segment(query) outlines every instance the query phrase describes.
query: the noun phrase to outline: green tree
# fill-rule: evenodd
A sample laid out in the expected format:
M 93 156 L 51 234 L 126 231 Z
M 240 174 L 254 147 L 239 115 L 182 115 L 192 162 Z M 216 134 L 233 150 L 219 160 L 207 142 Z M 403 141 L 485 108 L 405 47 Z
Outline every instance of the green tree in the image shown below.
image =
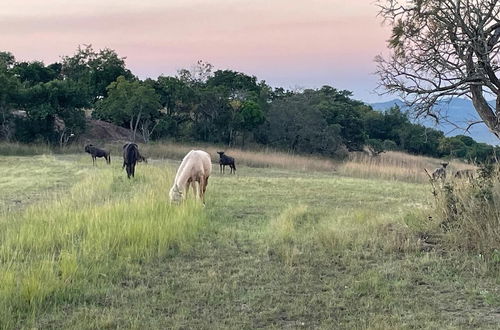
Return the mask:
M 262 97 L 261 92 L 268 92 L 265 89 L 265 84 L 258 84 L 256 76 L 249 76 L 243 73 L 230 70 L 218 70 L 207 80 L 205 88 L 219 95 L 228 104 L 223 109 L 227 113 L 221 113 L 219 117 L 216 121 L 219 125 L 219 129 L 226 135 L 225 139 L 229 145 L 233 144 L 238 134 L 242 135 L 242 144 L 244 144 L 246 134 L 250 132 L 263 122 L 263 111 L 262 106 L 265 102 Z
M 131 140 L 135 141 L 136 135 L 139 129 L 146 143 L 149 142 L 151 135 L 154 131 L 161 117 L 159 96 L 151 86 L 139 81 L 129 81 L 121 75 L 117 80 L 109 85 L 107 90 L 108 96 L 102 100 L 98 102 L 96 110 L 93 115 L 98 118 L 110 121 L 118 125 L 127 126 L 131 129 Z
M 76 83 L 70 80 L 53 80 L 46 83 L 39 83 L 33 86 L 25 88 L 22 92 L 22 97 L 20 103 L 26 111 L 26 118 L 20 117 L 16 119 L 16 137 L 23 142 L 29 142 L 40 140 L 53 143 L 58 143 L 61 147 L 68 142 L 70 137 L 75 136 L 83 132 L 85 128 L 85 117 L 82 108 L 85 105 L 80 88 Z
M 279 148 L 283 148 L 292 151 L 311 154 L 315 153 L 333 156 L 342 154 L 342 145 L 341 128 L 339 124 L 329 125 L 323 115 L 322 111 L 310 104 L 310 98 L 301 92 L 289 97 L 277 99 L 271 104 L 264 128 L 267 134 L 265 138 L 270 145 Z
M 89 105 L 93 104 L 97 101 L 107 96 L 108 91 L 106 87 L 113 82 L 120 76 L 122 76 L 129 80 L 134 78 L 131 72 L 126 67 L 125 62 L 125 58 L 119 57 L 117 53 L 112 49 L 106 48 L 97 51 L 93 49 L 91 45 L 86 45 L 82 47 L 79 46 L 76 53 L 72 56 L 64 56 L 62 59 L 62 74 L 64 78 L 73 80 L 79 84 L 81 89 L 86 93 L 86 100 Z
M 146 80 L 145 84 L 153 88 L 159 96 L 159 101 L 161 105 L 163 114 L 155 131 L 155 137 L 158 138 L 166 136 L 178 136 L 182 134 L 181 131 L 183 126 L 188 126 L 191 121 L 198 102 L 198 96 L 195 88 L 184 81 L 176 77 L 172 77 L 160 76 L 156 81 L 151 79 Z
M 27 86 L 33 86 L 39 83 L 46 83 L 53 80 L 60 78 L 61 69 L 61 65 L 59 63 L 55 63 L 48 66 L 44 66 L 43 62 L 37 61 L 31 62 L 20 62 L 15 64 L 12 71 L 21 82 Z
M 263 112 L 260 106 L 256 102 L 252 101 L 244 101 L 241 105 L 239 113 L 239 128 L 242 133 L 242 144 L 244 147 L 245 141 L 245 137 L 247 132 L 251 132 L 265 121 L 265 117 Z
M 9 53 L 0 53 L 0 137 L 10 141 L 13 134 L 14 128 L 12 111 L 14 110 L 18 102 L 21 86 L 17 78 L 13 74 L 11 68 L 14 62 L 14 57 Z

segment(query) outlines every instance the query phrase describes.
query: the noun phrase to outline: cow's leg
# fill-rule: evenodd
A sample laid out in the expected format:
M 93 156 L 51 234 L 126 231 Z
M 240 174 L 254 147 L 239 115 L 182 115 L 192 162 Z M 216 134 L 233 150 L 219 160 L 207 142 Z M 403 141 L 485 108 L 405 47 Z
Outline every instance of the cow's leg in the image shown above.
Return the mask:
M 222 175 L 222 169 L 223 165 L 221 163 L 220 165 L 220 172 Z

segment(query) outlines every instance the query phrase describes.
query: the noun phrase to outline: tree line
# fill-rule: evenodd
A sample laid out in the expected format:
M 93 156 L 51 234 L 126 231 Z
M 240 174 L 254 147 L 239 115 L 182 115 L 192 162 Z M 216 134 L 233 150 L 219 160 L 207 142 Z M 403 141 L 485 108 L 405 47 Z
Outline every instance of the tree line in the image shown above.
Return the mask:
M 25 143 L 42 142 L 63 146 L 86 130 L 85 110 L 91 110 L 92 117 L 122 126 L 143 137 L 145 141 L 172 139 L 183 141 L 198 141 L 242 147 L 260 145 L 293 152 L 343 158 L 351 151 L 370 150 L 374 155 L 389 149 L 436 157 L 456 157 L 479 162 L 491 161 L 495 156 L 496 148 L 464 136 L 446 137 L 443 132 L 412 123 L 407 114 L 396 107 L 380 112 L 353 98 L 351 92 L 326 86 L 316 89 L 293 91 L 272 87 L 252 76 L 231 70 L 216 70 L 208 63 L 200 61 L 191 69 L 180 69 L 176 76 L 160 76 L 156 79 L 139 80 L 126 66 L 125 60 L 112 49 L 95 50 L 90 46 L 78 47 L 75 55 L 62 57 L 60 62 L 47 65 L 40 61 L 17 61 L 12 53 L 0 51 L 0 139 Z

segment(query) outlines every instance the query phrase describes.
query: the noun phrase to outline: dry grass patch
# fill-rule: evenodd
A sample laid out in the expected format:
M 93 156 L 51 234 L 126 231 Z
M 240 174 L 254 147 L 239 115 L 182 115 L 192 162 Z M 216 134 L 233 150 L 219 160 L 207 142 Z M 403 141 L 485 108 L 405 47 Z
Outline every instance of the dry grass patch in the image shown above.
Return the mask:
M 219 147 L 211 145 L 201 144 L 192 145 L 172 143 L 160 143 L 156 144 L 143 145 L 139 148 L 146 156 L 154 158 L 167 159 L 177 159 L 180 161 L 191 149 L 203 149 L 211 155 L 213 163 L 218 163 L 219 158 L 216 152 L 223 150 L 230 156 L 235 158 L 237 170 L 239 165 L 244 165 L 254 167 L 272 167 L 276 168 L 309 171 L 334 171 L 337 166 L 338 162 L 331 159 L 298 155 L 291 153 L 282 152 L 269 149 L 264 149 L 257 151 L 249 151 L 235 148 Z
M 400 152 L 396 152 L 390 151 L 375 157 L 370 156 L 365 153 L 351 153 L 348 160 L 342 163 L 338 169 L 338 173 L 349 176 L 365 178 L 379 178 L 393 180 L 402 180 L 412 182 L 425 182 L 429 179 L 424 170 L 425 168 L 431 172 L 436 168 L 441 166 L 440 164 L 443 160 L 434 158 L 412 155 Z M 457 160 L 452 160 L 447 168 L 447 173 L 453 173 L 458 170 L 467 169 L 473 169 L 476 167 Z

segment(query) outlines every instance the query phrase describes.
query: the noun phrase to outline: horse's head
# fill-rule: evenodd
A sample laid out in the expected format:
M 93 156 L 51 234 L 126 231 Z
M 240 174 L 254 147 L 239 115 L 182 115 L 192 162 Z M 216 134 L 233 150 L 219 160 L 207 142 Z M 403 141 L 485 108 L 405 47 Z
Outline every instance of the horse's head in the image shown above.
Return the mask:
M 183 194 L 180 190 L 177 184 L 174 184 L 169 193 L 170 198 L 171 202 L 176 203 L 178 203 L 177 204 L 181 202 L 183 198 Z

